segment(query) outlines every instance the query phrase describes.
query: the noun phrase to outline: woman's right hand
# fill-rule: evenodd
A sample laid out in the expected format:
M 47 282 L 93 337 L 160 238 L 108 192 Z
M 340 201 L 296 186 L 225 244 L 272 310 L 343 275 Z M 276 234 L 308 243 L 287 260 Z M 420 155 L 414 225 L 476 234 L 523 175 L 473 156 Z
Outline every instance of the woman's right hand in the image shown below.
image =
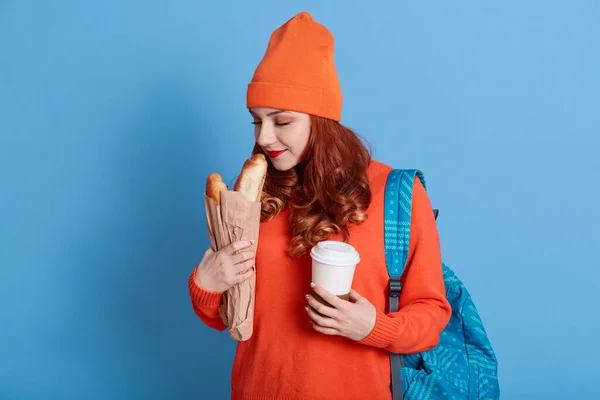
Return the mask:
M 238 241 L 216 252 L 208 248 L 197 268 L 195 278 L 196 284 L 205 290 L 218 293 L 222 293 L 226 291 L 231 287 L 248 279 L 254 274 L 255 256 L 255 252 L 248 250 L 254 243 L 253 241 Z

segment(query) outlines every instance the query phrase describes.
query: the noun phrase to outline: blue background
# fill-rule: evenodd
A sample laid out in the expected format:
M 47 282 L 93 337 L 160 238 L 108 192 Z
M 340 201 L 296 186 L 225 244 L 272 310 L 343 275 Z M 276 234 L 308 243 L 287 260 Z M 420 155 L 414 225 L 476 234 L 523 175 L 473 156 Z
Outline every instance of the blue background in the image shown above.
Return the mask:
M 251 120 L 245 108 L 245 88 L 273 30 L 298 11 L 309 11 L 336 36 L 336 60 L 345 98 L 343 122 L 370 140 L 376 159 L 397 167 L 419 168 L 425 171 L 433 204 L 442 210 L 438 221 L 445 259 L 466 283 L 476 301 L 498 357 L 502 399 L 559 399 L 600 395 L 598 357 L 600 263 L 597 258 L 600 191 L 598 184 L 600 137 L 600 4 L 595 1 L 412 2 L 376 1 L 317 2 L 244 1 L 99 1 L 23 2 L 3 0 L 0 9 L 0 399 L 227 399 L 235 342 L 224 333 L 212 332 L 194 316 L 187 293 L 187 278 L 208 245 L 202 196 L 206 175 L 216 170 L 232 181 L 253 145 Z

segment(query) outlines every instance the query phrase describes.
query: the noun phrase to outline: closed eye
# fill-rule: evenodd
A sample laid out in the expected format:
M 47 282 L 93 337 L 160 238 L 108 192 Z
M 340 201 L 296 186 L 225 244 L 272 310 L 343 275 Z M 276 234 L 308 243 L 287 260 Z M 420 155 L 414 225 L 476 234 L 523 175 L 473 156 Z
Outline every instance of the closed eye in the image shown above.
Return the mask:
M 287 122 L 285 123 L 275 123 L 275 126 L 280 126 L 278 127 L 290 125 L 291 123 L 292 122 Z M 260 121 L 254 121 L 250 123 L 254 125 L 259 125 L 263 123 Z

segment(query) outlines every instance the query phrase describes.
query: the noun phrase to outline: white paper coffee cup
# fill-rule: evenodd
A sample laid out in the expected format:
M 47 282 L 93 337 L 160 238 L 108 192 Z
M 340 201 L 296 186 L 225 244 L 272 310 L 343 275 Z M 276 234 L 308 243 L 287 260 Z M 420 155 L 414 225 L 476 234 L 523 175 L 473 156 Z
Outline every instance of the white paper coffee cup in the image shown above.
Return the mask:
M 353 246 L 343 242 L 337 241 L 322 241 L 312 248 L 310 254 L 312 258 L 312 281 L 317 284 L 323 287 L 335 295 L 346 298 L 350 292 L 356 266 L 361 261 L 358 253 Z

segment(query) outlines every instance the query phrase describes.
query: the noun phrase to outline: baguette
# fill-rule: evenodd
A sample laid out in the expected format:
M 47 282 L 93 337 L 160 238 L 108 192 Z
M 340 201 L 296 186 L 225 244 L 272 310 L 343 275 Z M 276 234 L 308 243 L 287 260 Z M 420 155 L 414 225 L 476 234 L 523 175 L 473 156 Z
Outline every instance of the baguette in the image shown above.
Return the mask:
M 265 156 L 262 154 L 255 154 L 252 157 L 245 161 L 240 174 L 234 186 L 234 190 L 240 192 L 249 202 L 258 202 L 261 200 L 261 196 L 267 172 L 267 162 Z
M 227 185 L 223 181 L 221 176 L 217 173 L 211 173 L 208 177 L 206 183 L 206 195 L 212 199 L 216 205 L 221 205 L 221 191 L 227 191 L 228 189 Z

